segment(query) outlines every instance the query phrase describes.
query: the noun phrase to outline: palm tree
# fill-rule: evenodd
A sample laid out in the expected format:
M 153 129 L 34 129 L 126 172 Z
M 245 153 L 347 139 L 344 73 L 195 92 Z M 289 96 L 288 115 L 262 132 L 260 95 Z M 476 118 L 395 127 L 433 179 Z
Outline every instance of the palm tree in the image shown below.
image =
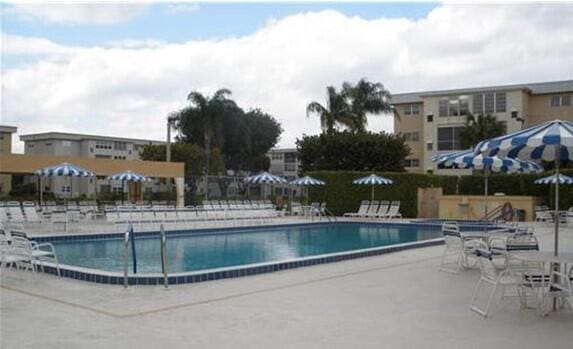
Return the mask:
M 227 89 L 219 89 L 211 96 L 207 96 L 197 91 L 193 91 L 188 94 L 187 99 L 191 105 L 183 109 L 179 113 L 177 128 L 181 130 L 189 130 L 198 124 L 202 126 L 196 135 L 198 143 L 202 143 L 205 153 L 205 176 L 206 181 L 210 171 L 211 146 L 215 142 L 220 149 L 224 142 L 222 128 L 222 115 L 231 108 L 237 108 L 236 103 L 229 98 L 231 91 Z M 188 134 L 186 131 L 182 133 Z
M 489 115 L 479 115 L 475 116 L 470 113 L 467 116 L 466 125 L 460 132 L 461 145 L 465 149 L 475 146 L 479 142 L 483 140 L 500 136 L 506 133 L 506 125 L 505 121 L 496 120 L 495 116 Z
M 322 131 L 328 134 L 332 134 L 337 126 L 350 124 L 352 119 L 350 107 L 347 102 L 344 95 L 338 93 L 334 87 L 328 85 L 327 90 L 327 103 L 326 107 L 315 101 L 311 102 L 307 107 L 307 118 L 312 114 L 317 114 L 320 118 Z
M 350 121 L 346 126 L 353 132 L 365 132 L 367 124 L 367 114 L 394 113 L 394 110 L 390 103 L 391 96 L 389 91 L 384 88 L 383 84 L 369 82 L 366 78 L 362 78 L 356 85 L 346 82 L 343 85 L 342 94 L 350 105 L 351 113 Z

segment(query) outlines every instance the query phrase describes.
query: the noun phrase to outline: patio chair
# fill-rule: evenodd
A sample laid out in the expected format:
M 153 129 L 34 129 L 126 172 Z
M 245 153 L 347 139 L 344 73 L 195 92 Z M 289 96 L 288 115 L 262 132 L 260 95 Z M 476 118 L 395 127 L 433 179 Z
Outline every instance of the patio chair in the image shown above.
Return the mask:
M 478 259 L 478 263 L 481 275 L 476 285 L 470 304 L 470 310 L 471 310 L 487 318 L 489 308 L 496 294 L 498 288 L 502 288 L 502 299 L 504 298 L 506 287 L 517 287 L 519 283 L 509 269 L 498 272 L 492 260 L 492 256 L 493 254 L 485 243 L 477 240 L 475 253 L 476 253 Z M 490 287 L 489 294 L 486 290 L 486 301 L 484 306 L 482 307 L 478 304 L 481 293 L 486 286 Z
M 400 205 L 400 201 L 392 201 L 389 207 L 387 213 L 382 217 L 385 218 L 391 219 L 394 218 L 402 218 L 402 216 L 400 212 L 399 211 Z
M 379 202 L 376 200 L 371 201 L 371 202 L 367 212 L 365 214 L 357 216 L 360 217 L 371 217 L 375 216 L 378 211 L 379 206 Z
M 382 200 L 384 201 L 380 201 L 380 204 L 377 212 L 375 216 L 373 217 L 378 218 L 383 218 L 388 212 L 390 206 L 390 202 L 386 200 Z
M 43 221 L 42 220 L 38 214 L 35 207 L 33 206 L 23 206 L 24 213 L 25 217 L 25 221 L 29 223 L 40 223 Z
M 343 216 L 346 217 L 359 217 L 364 215 L 368 212 L 370 203 L 369 202 L 368 200 L 363 200 L 357 212 L 348 213 L 344 213 Z
M 473 268 L 477 262 L 471 263 L 470 259 L 475 257 L 475 248 L 476 244 L 479 240 L 463 238 L 460 233 L 459 226 L 456 222 L 446 222 L 442 224 L 442 232 L 444 236 L 445 249 L 441 259 L 439 270 L 442 271 L 456 273 L 465 268 Z
M 572 278 L 573 268 L 568 275 L 560 271 L 553 270 L 551 273 L 549 287 L 544 292 L 542 296 L 542 301 L 538 310 L 545 316 L 552 310 L 554 299 L 557 303 L 559 309 L 567 308 L 569 311 L 573 311 L 573 307 L 570 301 L 573 296 L 573 288 L 571 278 Z
M 55 264 L 58 276 L 60 276 L 59 264 L 56 253 L 55 248 L 52 243 L 38 243 L 35 241 L 29 239 L 22 226 L 18 227 L 14 227 L 10 229 L 10 239 L 12 243 L 16 239 L 20 239 L 28 241 L 30 245 L 31 251 L 32 260 L 35 266 L 39 266 L 42 271 L 44 270 L 44 266 L 43 262 L 49 262 Z
M 548 208 L 541 206 L 536 206 L 535 211 L 535 220 L 536 222 L 540 222 L 553 223 L 554 221 L 553 217 L 550 212 Z

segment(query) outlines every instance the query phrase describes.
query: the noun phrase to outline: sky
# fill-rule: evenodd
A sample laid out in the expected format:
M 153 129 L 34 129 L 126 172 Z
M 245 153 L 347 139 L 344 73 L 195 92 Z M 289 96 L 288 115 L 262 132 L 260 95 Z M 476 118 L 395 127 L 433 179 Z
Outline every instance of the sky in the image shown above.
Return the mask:
M 210 94 L 220 88 L 229 88 L 242 109 L 261 108 L 281 121 L 284 131 L 278 145 L 291 148 L 302 135 L 321 132 L 318 117 L 306 117 L 306 106 L 312 101 L 325 103 L 325 86 L 340 87 L 344 81 L 356 82 L 363 77 L 382 83 L 391 93 L 573 79 L 573 2 L 484 4 L 458 3 L 307 3 L 120 3 L 5 3 L 1 5 L 1 124 L 18 126 L 20 134 L 54 131 L 74 132 L 164 140 L 166 115 L 186 105 L 186 97 L 190 90 Z M 393 131 L 391 116 L 370 116 L 368 129 Z M 24 151 L 21 142 L 14 140 L 16 152 Z

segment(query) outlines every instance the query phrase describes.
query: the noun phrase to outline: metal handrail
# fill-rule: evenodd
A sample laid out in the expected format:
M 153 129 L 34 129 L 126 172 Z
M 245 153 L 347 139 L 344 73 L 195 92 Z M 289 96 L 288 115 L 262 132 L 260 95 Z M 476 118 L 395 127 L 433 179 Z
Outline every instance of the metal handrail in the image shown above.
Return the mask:
M 164 287 L 168 289 L 168 278 L 167 259 L 166 236 L 163 223 L 160 226 L 161 249 L 161 256 L 162 270 L 164 281 Z
M 130 232 L 133 228 L 130 224 L 124 235 L 124 288 L 128 288 L 128 275 L 129 255 L 129 246 Z

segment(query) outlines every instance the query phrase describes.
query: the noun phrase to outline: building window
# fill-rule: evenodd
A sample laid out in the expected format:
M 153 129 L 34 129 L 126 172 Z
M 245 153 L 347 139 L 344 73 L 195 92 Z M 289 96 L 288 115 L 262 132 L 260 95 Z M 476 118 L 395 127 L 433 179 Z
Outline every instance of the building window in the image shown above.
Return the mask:
M 50 146 L 53 144 L 51 142 L 47 142 L 46 141 L 45 146 Z
M 112 146 L 110 142 L 105 142 L 99 141 L 97 142 L 96 143 L 96 149 L 112 149 Z
M 404 162 L 404 167 L 409 167 L 407 168 L 415 167 L 419 167 L 420 165 L 419 159 L 405 159 Z
M 468 96 L 456 96 L 454 97 L 444 98 L 439 101 L 439 116 L 443 117 L 452 116 L 460 116 L 468 114 L 469 110 Z
M 460 96 L 458 100 L 459 102 L 459 107 L 460 115 L 465 115 L 469 114 L 469 97 L 467 96 Z
M 432 114 L 427 114 L 426 116 L 426 120 L 428 123 L 432 123 L 434 118 L 434 115 Z
M 125 151 L 127 148 L 127 143 L 125 142 L 115 142 L 113 143 L 114 147 L 114 150 Z
M 71 147 L 72 143 L 71 145 L 71 141 L 65 140 L 63 141 L 62 142 L 62 146 L 65 147 Z
M 429 151 L 433 151 L 433 142 L 427 142 L 427 150 Z
M 489 92 L 489 93 L 473 95 L 473 114 L 489 114 L 506 112 L 507 98 L 505 92 Z
M 403 107 L 403 111 L 404 115 L 418 115 L 420 111 L 419 110 L 419 105 L 417 104 L 408 104 Z
M 473 96 L 473 113 L 476 114 L 480 115 L 483 114 L 483 94 L 477 94 Z
M 438 129 L 438 151 L 457 150 L 462 150 L 461 143 L 460 132 L 464 127 L 443 127 Z
M 439 116 L 442 117 L 448 116 L 448 110 L 449 100 L 447 99 L 441 99 L 439 102 Z
M 495 108 L 497 113 L 504 112 L 506 112 L 506 93 L 496 93 L 495 96 Z
M 35 145 L 32 143 L 28 143 L 27 146 L 29 148 L 33 148 Z
M 402 135 L 405 141 L 418 142 L 419 140 L 419 132 L 404 132 Z
M 62 186 L 61 191 L 63 193 L 71 193 L 71 186 Z
M 551 97 L 551 105 L 552 107 L 556 107 L 571 106 L 571 96 L 569 95 L 557 95 Z

